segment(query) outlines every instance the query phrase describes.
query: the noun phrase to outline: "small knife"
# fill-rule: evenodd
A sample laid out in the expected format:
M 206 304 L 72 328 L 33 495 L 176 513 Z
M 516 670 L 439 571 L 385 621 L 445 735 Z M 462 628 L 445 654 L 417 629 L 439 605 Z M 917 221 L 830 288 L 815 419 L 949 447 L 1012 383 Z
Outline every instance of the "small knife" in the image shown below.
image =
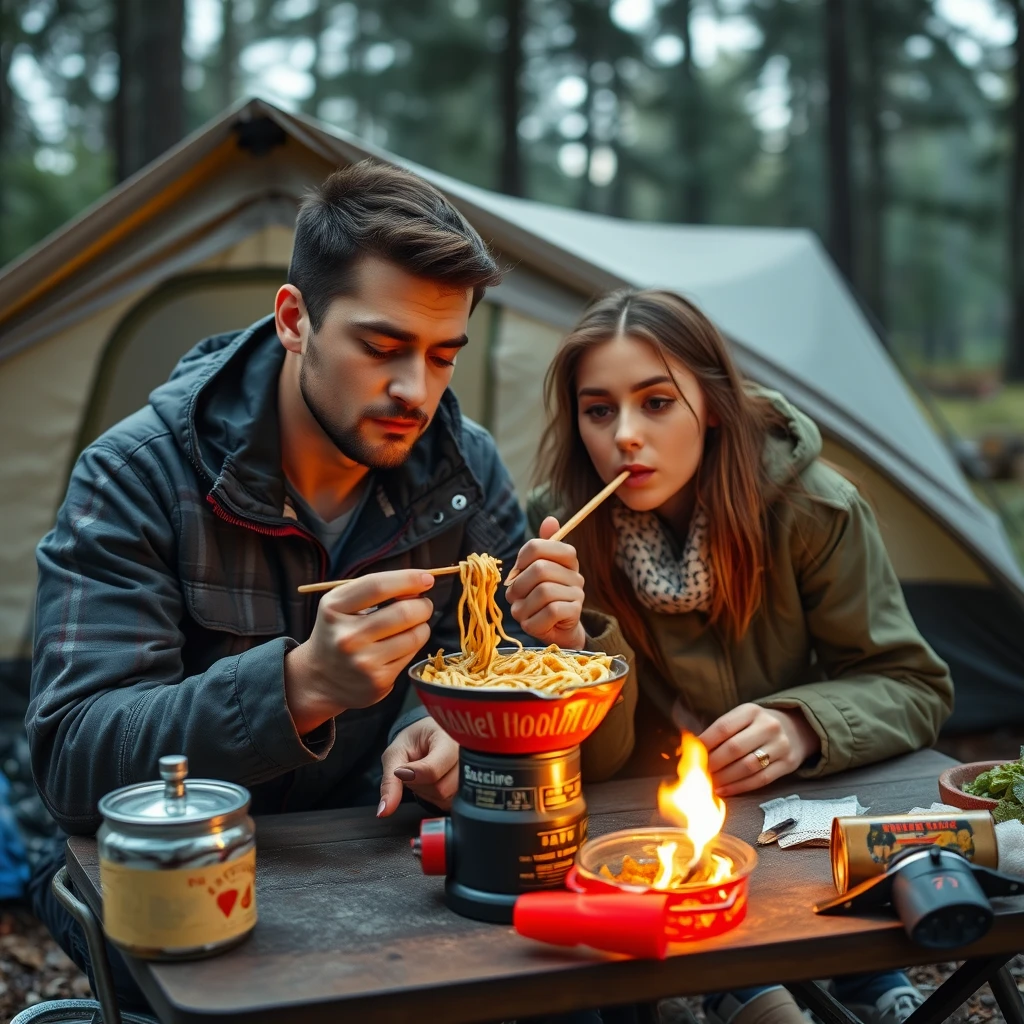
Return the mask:
M 768 845 L 775 842 L 779 837 L 785 834 L 793 828 L 797 822 L 795 818 L 787 818 L 774 826 L 764 831 L 758 836 L 757 843 L 760 845 Z

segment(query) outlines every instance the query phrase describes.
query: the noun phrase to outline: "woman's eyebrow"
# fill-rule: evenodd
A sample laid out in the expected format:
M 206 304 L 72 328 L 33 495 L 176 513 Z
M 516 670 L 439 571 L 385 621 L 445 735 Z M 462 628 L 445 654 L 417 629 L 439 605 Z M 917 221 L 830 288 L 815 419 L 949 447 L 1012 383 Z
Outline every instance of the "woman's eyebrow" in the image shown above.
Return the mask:
M 663 374 L 646 379 L 630 387 L 630 391 L 635 393 L 646 389 L 657 384 L 668 383 L 676 386 L 675 381 L 669 376 Z
M 658 384 L 667 383 L 671 384 L 675 387 L 675 383 L 672 378 L 666 375 L 658 375 L 644 380 L 630 387 L 630 392 L 638 392 Z M 579 397 L 589 396 L 602 397 L 610 395 L 610 392 L 606 389 L 590 387 L 580 389 L 578 393 Z

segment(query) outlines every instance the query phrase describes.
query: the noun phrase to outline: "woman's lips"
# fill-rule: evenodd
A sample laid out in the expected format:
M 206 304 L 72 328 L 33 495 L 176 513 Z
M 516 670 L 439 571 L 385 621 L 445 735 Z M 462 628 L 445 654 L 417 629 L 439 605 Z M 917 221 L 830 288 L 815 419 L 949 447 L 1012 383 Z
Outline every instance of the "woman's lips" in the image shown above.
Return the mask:
M 630 473 L 628 479 L 624 482 L 623 486 L 629 488 L 639 488 L 645 486 L 651 479 L 655 471 L 647 467 L 636 467 L 626 466 L 622 468 Z

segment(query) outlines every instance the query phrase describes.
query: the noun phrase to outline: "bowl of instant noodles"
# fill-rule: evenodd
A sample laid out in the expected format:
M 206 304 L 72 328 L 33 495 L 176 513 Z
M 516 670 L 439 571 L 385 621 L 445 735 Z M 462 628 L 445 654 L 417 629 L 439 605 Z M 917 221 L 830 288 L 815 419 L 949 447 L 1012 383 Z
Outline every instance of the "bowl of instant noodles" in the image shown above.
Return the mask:
M 598 727 L 618 697 L 629 669 L 626 659 L 593 652 L 540 648 L 504 646 L 496 649 L 488 667 L 501 671 L 466 671 L 466 655 L 461 653 L 424 659 L 410 668 L 410 676 L 423 705 L 443 729 L 459 744 L 480 753 L 527 754 L 561 750 L 581 743 Z
M 458 606 L 461 651 L 446 656 L 441 651 L 409 668 L 412 682 L 424 706 L 441 727 L 461 746 L 484 753 L 525 754 L 552 752 L 580 744 L 596 729 L 619 696 L 629 665 L 623 658 L 595 652 L 564 650 L 554 645 L 543 648 L 526 647 L 505 632 L 496 593 L 501 582 L 500 563 L 488 554 L 471 554 L 459 563 L 462 592 Z

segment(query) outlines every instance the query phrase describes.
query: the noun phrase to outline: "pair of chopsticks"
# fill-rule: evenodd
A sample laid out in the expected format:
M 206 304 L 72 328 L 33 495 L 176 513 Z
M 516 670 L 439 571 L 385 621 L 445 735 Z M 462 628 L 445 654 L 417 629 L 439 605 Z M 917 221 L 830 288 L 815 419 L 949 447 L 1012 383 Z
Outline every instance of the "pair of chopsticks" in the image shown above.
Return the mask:
M 549 540 L 560 541 L 577 526 L 596 508 L 620 486 L 621 486 L 630 475 L 628 471 L 624 471 L 608 484 L 590 500 L 574 515 L 553 534 Z M 511 572 L 504 582 L 505 587 L 510 585 L 519 574 L 515 568 Z
M 630 473 L 624 471 L 587 502 L 584 506 L 553 534 L 550 540 L 560 541 L 620 486 L 625 482 Z M 327 591 L 345 583 L 352 582 L 351 578 L 299 585 L 298 592 L 303 594 Z M 421 570 L 435 577 L 453 574 L 460 572 L 460 565 Z M 507 588 L 519 574 L 514 568 L 503 583 Z
M 345 583 L 353 582 L 356 578 L 334 580 L 300 585 L 297 589 L 299 593 L 305 594 L 331 590 Z M 460 573 L 460 565 L 438 568 L 419 570 L 435 577 Z

